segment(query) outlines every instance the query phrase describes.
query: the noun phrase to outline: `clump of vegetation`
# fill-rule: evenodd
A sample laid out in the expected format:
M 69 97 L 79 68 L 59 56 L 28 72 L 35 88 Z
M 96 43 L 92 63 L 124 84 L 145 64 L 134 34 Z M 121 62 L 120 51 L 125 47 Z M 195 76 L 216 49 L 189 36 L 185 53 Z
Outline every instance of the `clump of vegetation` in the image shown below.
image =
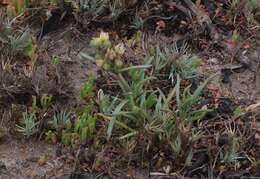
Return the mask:
M 152 47 L 152 52 L 148 60 L 152 65 L 154 69 L 153 73 L 157 76 L 162 76 L 162 72 L 163 73 L 165 77 L 171 79 L 171 81 L 175 81 L 178 74 L 183 80 L 188 80 L 196 77 L 198 68 L 201 64 L 202 60 L 197 56 L 193 55 L 188 55 L 186 51 L 187 45 L 185 42 L 181 47 L 177 47 L 177 43 L 176 45 L 175 43 L 173 47 L 169 47 L 161 48 L 158 46 L 155 48 Z
M 36 61 L 38 57 L 37 50 L 37 46 L 34 41 L 33 38 L 28 30 L 26 30 L 22 32 L 15 32 L 11 27 L 9 24 L 6 24 L 2 27 L 4 28 L 1 35 L 3 39 L 5 39 L 7 43 L 6 44 L 15 52 L 19 52 L 30 59 L 33 65 Z
M 181 150 L 193 140 L 190 136 L 192 131 L 191 124 L 193 122 L 202 119 L 208 110 L 206 109 L 196 109 L 196 104 L 198 104 L 200 94 L 208 81 L 208 79 L 191 94 L 190 86 L 186 87 L 181 93 L 180 80 L 181 82 L 180 75 L 187 77 L 185 72 L 189 71 L 192 76 L 195 70 L 187 69 L 188 68 L 196 69 L 197 65 L 194 61 L 185 63 L 187 66 L 174 66 L 177 70 L 173 73 L 178 76 L 176 86 L 165 95 L 159 88 L 153 88 L 152 84 L 156 78 L 153 74 L 149 72 L 152 66 L 153 59 L 147 61 L 145 64 L 137 66 L 132 66 L 116 70 L 113 68 L 105 68 L 116 75 L 118 86 L 121 88 L 117 92 L 117 96 L 113 96 L 105 95 L 101 89 L 98 99 L 99 109 L 103 118 L 109 119 L 107 130 L 107 140 L 113 140 L 113 133 L 117 133 L 118 139 L 122 140 L 131 139 L 132 137 L 136 137 L 144 133 L 149 133 L 154 135 L 162 141 L 167 141 L 168 145 L 171 146 L 173 151 L 179 154 Z M 108 63 L 101 47 L 109 50 L 113 49 L 113 44 L 109 41 L 109 37 L 103 31 L 99 38 L 95 38 L 91 41 L 91 45 L 96 48 L 96 61 L 102 58 L 102 64 L 111 63 L 111 59 Z M 156 64 L 166 61 L 164 54 L 160 52 L 159 56 L 155 57 L 155 60 L 159 59 Z M 166 67 L 166 63 L 161 65 L 157 71 L 159 71 Z M 171 105 L 173 101 L 177 101 L 177 106 L 173 107 Z M 189 141 L 186 143 L 182 141 L 184 136 Z M 123 49 L 121 54 L 122 56 L 124 51 Z M 104 36 L 106 38 L 100 38 Z M 97 65 L 102 66 L 97 63 Z
M 254 15 L 255 11 L 259 10 L 260 6 L 260 4 L 259 0 L 250 0 L 246 1 L 238 0 L 232 0 L 234 1 L 230 1 L 230 7 L 229 14 L 235 21 L 242 16 L 244 16 L 246 19 L 247 23 L 252 24 L 253 22 L 253 24 L 257 23 L 254 17 Z M 239 9 L 240 11 L 237 10 Z
M 40 128 L 40 119 L 42 115 L 43 114 L 44 114 L 49 106 L 50 106 L 52 97 L 47 95 L 43 95 L 40 100 L 40 105 L 38 108 L 37 101 L 37 100 L 35 96 L 32 96 L 32 103 L 31 110 L 27 110 L 29 111 L 23 113 L 22 117 L 16 126 L 17 127 L 17 131 L 22 134 L 27 138 L 28 138 L 34 135 L 39 132 Z
M 96 52 L 95 61 L 97 65 L 97 66 L 101 67 L 106 70 L 112 71 L 116 71 L 121 70 L 119 69 L 123 67 L 123 64 L 122 57 L 125 51 L 125 48 L 123 44 L 121 44 L 121 43 L 114 46 L 113 47 L 111 42 L 110 42 L 108 33 L 102 32 L 101 32 L 99 37 L 95 38 L 94 37 L 90 43 L 90 45 L 96 49 Z
M 59 130 L 64 129 L 67 123 L 68 121 L 69 123 L 71 113 L 70 112 L 62 111 L 54 115 L 52 120 L 49 123 L 52 127 L 54 129 L 57 131 L 61 131 Z
M 106 0 L 83 0 L 79 2 L 79 9 L 83 11 L 87 11 L 95 14 L 95 16 L 101 15 L 100 14 L 104 11 L 106 3 Z
M 60 140 L 63 144 L 68 145 L 74 145 L 87 140 L 92 136 L 95 131 L 96 127 L 96 119 L 94 115 L 95 108 L 94 103 L 94 95 L 95 95 L 93 90 L 94 86 L 94 80 L 95 79 L 91 78 L 82 85 L 80 93 L 80 98 L 84 107 L 77 113 L 75 121 L 71 117 L 71 112 L 62 111 L 56 114 L 53 118 L 49 123 L 51 125 L 51 129 L 46 134 L 46 139 L 55 143 Z
M 17 124 L 17 131 L 21 133 L 27 138 L 31 137 L 33 135 L 38 132 L 39 126 L 39 121 L 37 121 L 37 118 L 35 113 L 28 114 L 28 112 L 24 113 L 23 114 L 23 118 L 22 116 L 21 122 L 24 124 L 20 125 Z
M 8 16 L 13 17 L 17 16 L 23 13 L 24 13 L 26 8 L 29 7 L 30 1 L 31 0 L 9 0 L 11 1 L 7 1 L 7 12 Z
M 172 79 L 177 75 L 175 74 L 179 74 L 182 79 L 191 79 L 195 77 L 197 72 L 197 68 L 201 65 L 201 59 L 196 56 L 192 56 L 184 59 L 181 59 L 180 61 L 173 64 L 171 70 L 171 72 L 169 78 Z

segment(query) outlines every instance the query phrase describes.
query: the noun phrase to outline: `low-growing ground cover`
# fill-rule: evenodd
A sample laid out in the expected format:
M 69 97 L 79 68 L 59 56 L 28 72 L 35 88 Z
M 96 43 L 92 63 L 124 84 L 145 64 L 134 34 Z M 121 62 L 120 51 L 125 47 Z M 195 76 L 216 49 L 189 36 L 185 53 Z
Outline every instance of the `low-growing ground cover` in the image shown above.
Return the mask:
M 0 107 L 0 177 L 9 178 L 47 177 L 68 178 L 202 178 L 259 177 L 259 151 L 260 141 L 259 132 L 260 68 L 259 31 L 259 0 L 245 1 L 189 1 L 134 1 L 86 0 L 84 1 L 0 1 L 1 8 L 0 37 Z

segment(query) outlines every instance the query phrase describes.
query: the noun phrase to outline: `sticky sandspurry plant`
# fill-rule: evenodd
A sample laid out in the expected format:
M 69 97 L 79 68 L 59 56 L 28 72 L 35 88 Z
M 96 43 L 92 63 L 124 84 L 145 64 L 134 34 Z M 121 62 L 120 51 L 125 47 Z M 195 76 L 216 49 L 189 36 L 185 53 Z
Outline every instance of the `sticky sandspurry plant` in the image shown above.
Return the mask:
M 181 70 L 177 70 L 174 74 L 177 79 L 176 85 L 168 94 L 164 94 L 160 89 L 153 89 L 151 84 L 156 78 L 156 73 L 149 73 L 150 69 L 159 64 L 157 71 L 158 72 L 166 67 L 167 63 L 167 56 L 157 48 L 156 58 L 148 59 L 144 65 L 134 66 L 123 68 L 116 70 L 106 69 L 112 71 L 117 78 L 118 85 L 120 88 L 116 97 L 108 96 L 101 91 L 98 96 L 99 112 L 102 113 L 102 117 L 108 119 L 107 134 L 107 140 L 111 139 L 113 132 L 118 129 L 125 131 L 118 139 L 124 139 L 135 136 L 139 133 L 141 128 L 148 132 L 151 132 L 155 134 L 160 138 L 168 141 L 174 152 L 180 153 L 183 145 L 181 130 L 190 131 L 190 125 L 193 121 L 200 120 L 205 114 L 208 111 L 204 109 L 198 109 L 194 106 L 199 102 L 199 97 L 208 80 L 207 80 L 192 93 L 189 85 L 182 93 L 180 89 Z M 108 48 L 111 49 L 113 45 L 109 40 L 108 35 L 103 34 L 101 37 L 92 39 L 92 45 L 96 50 L 96 60 L 100 55 L 104 58 Z M 170 103 L 174 100 L 174 96 L 177 103 L 177 108 L 173 109 Z M 102 60 L 102 64 L 107 60 Z M 189 141 L 189 135 L 186 135 Z M 193 65 L 188 64 L 189 67 Z
M 157 71 L 159 71 L 165 67 L 167 62 L 166 57 L 160 50 L 158 47 L 155 60 L 148 60 L 145 65 L 135 66 L 120 69 L 114 71 L 118 78 L 118 84 L 121 90 L 121 94 L 123 98 L 118 106 L 117 111 L 125 110 L 127 112 L 120 113 L 131 119 L 139 119 L 147 118 L 147 112 L 143 110 L 146 109 L 144 105 L 146 100 L 153 102 L 157 100 L 154 90 L 146 90 L 146 86 L 150 83 L 149 82 L 155 79 L 155 77 L 151 75 L 146 75 L 146 69 L 152 66 L 150 64 L 155 62 L 155 65 L 161 64 Z M 109 35 L 107 33 L 101 32 L 100 36 L 96 38 L 93 38 L 90 45 L 96 49 L 96 54 L 95 59 L 97 66 L 104 67 L 108 70 L 110 66 L 113 59 L 116 59 L 118 54 L 123 56 L 125 49 L 121 44 L 113 47 L 113 46 L 109 39 Z M 111 136 L 111 132 L 114 124 L 115 124 L 115 120 L 110 120 L 112 121 L 109 125 L 108 135 Z M 189 68 L 195 66 L 195 62 L 192 59 L 192 62 L 187 62 L 185 67 Z M 198 96 L 192 96 L 187 101 L 193 100 L 189 103 L 197 102 L 194 98 Z M 187 99 L 189 94 L 190 94 L 189 89 L 187 89 L 184 94 Z M 179 73 L 183 74 L 184 72 L 176 69 L 176 74 Z M 197 91 L 196 94 L 197 95 L 201 91 Z M 148 107 L 151 108 L 154 104 Z M 187 75 L 182 75 L 187 77 Z M 117 115 L 116 113 L 112 115 Z M 184 107 L 181 108 L 184 109 Z

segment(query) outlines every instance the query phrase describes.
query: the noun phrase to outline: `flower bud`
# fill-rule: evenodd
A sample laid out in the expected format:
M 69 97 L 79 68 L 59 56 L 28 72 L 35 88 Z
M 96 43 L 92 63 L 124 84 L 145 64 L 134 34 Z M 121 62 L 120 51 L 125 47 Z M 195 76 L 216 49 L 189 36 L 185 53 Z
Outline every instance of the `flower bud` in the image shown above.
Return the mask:
M 116 56 L 116 52 L 112 49 L 107 49 L 107 51 L 105 56 L 108 60 L 112 60 L 111 61 L 115 59 L 117 55 Z
M 114 47 L 116 48 L 114 48 L 116 53 L 121 56 L 122 55 L 125 53 L 125 48 L 123 43 L 119 43 L 119 44 Z
M 106 63 L 103 64 L 103 69 L 106 70 L 110 70 L 110 64 Z
M 98 59 L 96 60 L 96 64 L 98 67 L 102 67 L 104 63 L 104 60 L 100 59 Z
M 116 67 L 121 68 L 123 67 L 123 63 L 121 59 L 116 59 L 115 62 Z

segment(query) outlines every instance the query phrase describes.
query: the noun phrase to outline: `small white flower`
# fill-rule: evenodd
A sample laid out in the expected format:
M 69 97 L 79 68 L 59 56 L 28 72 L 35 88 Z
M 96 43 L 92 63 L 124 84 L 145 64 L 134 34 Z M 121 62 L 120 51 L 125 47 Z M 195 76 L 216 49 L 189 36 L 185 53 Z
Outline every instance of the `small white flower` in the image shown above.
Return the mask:
M 116 48 L 114 48 L 116 53 L 119 55 L 123 55 L 124 54 L 126 49 L 125 48 L 123 43 L 119 43 L 119 44 L 114 47 Z
M 105 32 L 101 32 L 99 37 L 100 41 L 104 42 L 109 41 L 109 34 Z
M 105 57 L 110 60 L 114 60 L 117 56 L 116 52 L 112 49 L 107 49 L 107 51 Z
M 104 63 L 104 60 L 98 59 L 96 60 L 96 64 L 98 67 L 102 67 Z
M 96 48 L 105 47 L 110 47 L 111 45 L 111 43 L 109 39 L 109 34 L 104 32 L 101 32 L 99 37 L 93 38 L 90 43 L 90 45 Z

